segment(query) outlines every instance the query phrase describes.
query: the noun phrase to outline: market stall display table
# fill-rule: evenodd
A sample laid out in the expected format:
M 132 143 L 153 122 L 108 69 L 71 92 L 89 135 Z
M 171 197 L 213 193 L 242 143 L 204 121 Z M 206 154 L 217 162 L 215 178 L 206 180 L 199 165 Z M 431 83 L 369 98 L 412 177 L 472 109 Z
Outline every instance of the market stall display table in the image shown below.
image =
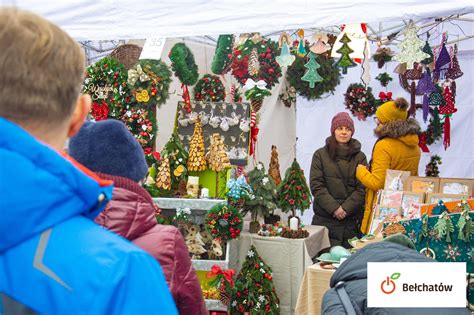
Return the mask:
M 298 291 L 304 274 L 307 267 L 313 264 L 312 257 L 316 256 L 319 251 L 330 246 L 327 228 L 322 226 L 305 226 L 305 229 L 309 232 L 309 236 L 304 239 L 291 239 L 279 237 L 266 237 L 248 233 L 248 222 L 244 227 L 244 231 L 239 238 L 230 242 L 230 258 L 229 267 L 234 269 L 239 272 L 243 262 L 251 245 L 253 244 L 265 263 L 271 267 L 273 272 L 273 280 L 280 303 L 282 315 L 294 313 L 298 296 Z
M 312 265 L 307 268 L 300 286 L 295 313 L 297 315 L 305 315 L 309 314 L 316 315 L 321 314 L 321 308 L 323 296 L 328 289 L 330 289 L 330 280 L 335 270 L 325 269 L 321 268 L 320 263 Z

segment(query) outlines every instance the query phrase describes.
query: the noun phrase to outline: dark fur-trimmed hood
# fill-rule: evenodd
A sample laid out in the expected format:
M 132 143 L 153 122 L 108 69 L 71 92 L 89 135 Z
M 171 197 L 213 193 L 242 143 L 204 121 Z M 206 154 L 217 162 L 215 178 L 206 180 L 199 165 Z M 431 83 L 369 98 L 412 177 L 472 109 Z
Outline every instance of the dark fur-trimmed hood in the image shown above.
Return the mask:
M 399 120 L 393 121 L 383 124 L 378 125 L 374 131 L 375 135 L 379 138 L 383 138 L 387 137 L 392 138 L 399 138 L 408 135 L 418 135 L 422 132 L 419 123 L 413 118 L 411 118 L 407 120 Z

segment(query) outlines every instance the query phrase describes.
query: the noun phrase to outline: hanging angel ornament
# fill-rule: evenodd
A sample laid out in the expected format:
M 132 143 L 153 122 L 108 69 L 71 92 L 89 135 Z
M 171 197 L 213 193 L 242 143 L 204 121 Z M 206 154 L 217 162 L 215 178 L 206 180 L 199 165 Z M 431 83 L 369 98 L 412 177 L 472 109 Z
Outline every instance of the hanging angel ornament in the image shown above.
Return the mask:
M 318 33 L 313 36 L 313 37 L 315 41 L 311 47 L 310 46 L 310 50 L 314 53 L 319 55 L 324 53 L 331 49 L 330 45 L 328 45 L 328 41 L 329 39 L 326 33 Z
M 291 42 L 290 37 L 288 33 L 285 32 L 281 34 L 279 41 L 279 45 L 281 49 L 281 53 L 280 54 L 276 59 L 276 60 L 281 67 L 285 67 L 289 66 L 294 62 L 296 57 L 290 53 L 290 46 Z
M 305 44 L 304 39 L 304 31 L 303 29 L 299 29 L 297 32 L 298 36 L 298 44 L 297 53 L 300 57 L 304 57 L 306 54 Z
M 422 50 L 424 44 L 423 41 L 418 38 L 417 33 L 418 29 L 412 21 L 404 31 L 405 38 L 396 46 L 401 50 L 393 59 L 401 63 L 406 63 L 407 69 L 413 69 L 415 62 L 419 63 L 421 61 L 430 56 Z

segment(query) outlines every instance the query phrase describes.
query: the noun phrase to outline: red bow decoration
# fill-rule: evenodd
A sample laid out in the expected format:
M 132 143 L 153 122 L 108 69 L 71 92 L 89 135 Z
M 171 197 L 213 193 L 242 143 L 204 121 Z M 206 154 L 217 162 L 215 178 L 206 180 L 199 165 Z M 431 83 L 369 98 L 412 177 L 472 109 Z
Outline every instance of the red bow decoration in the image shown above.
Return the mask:
M 419 136 L 419 144 L 418 144 L 421 150 L 425 153 L 429 153 L 430 151 L 427 145 L 427 137 L 425 133 L 421 133 Z
M 159 152 L 154 152 L 152 153 L 153 157 L 157 160 L 160 160 L 161 157 Z
M 379 94 L 379 98 L 384 101 L 392 100 L 392 92 L 388 92 L 386 93 L 382 91 Z
M 92 115 L 96 121 L 99 121 L 107 119 L 109 110 L 108 104 L 104 101 L 102 101 L 102 104 L 98 104 L 97 102 L 93 102 L 91 112 Z
M 229 283 L 231 287 L 235 287 L 234 286 L 233 276 L 236 274 L 235 271 L 236 270 L 230 269 L 223 271 L 221 267 L 218 265 L 213 265 L 210 272 L 207 273 L 206 277 L 208 278 L 212 278 L 216 277 L 220 275 L 224 275 L 223 276 L 228 283 Z
M 183 93 L 182 97 L 185 104 L 184 108 L 189 114 L 191 111 L 191 103 L 190 96 L 188 88 L 188 86 L 183 84 L 181 86 Z

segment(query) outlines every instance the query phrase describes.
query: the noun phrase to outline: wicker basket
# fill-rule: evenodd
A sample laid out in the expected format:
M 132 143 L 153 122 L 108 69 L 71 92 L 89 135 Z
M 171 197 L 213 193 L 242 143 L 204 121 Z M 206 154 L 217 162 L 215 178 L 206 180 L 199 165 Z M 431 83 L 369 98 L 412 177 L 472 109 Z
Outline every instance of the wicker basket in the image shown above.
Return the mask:
M 126 69 L 129 69 L 137 62 L 142 50 L 142 47 L 132 44 L 125 44 L 115 48 L 109 56 L 115 59 L 116 59 L 125 66 Z

